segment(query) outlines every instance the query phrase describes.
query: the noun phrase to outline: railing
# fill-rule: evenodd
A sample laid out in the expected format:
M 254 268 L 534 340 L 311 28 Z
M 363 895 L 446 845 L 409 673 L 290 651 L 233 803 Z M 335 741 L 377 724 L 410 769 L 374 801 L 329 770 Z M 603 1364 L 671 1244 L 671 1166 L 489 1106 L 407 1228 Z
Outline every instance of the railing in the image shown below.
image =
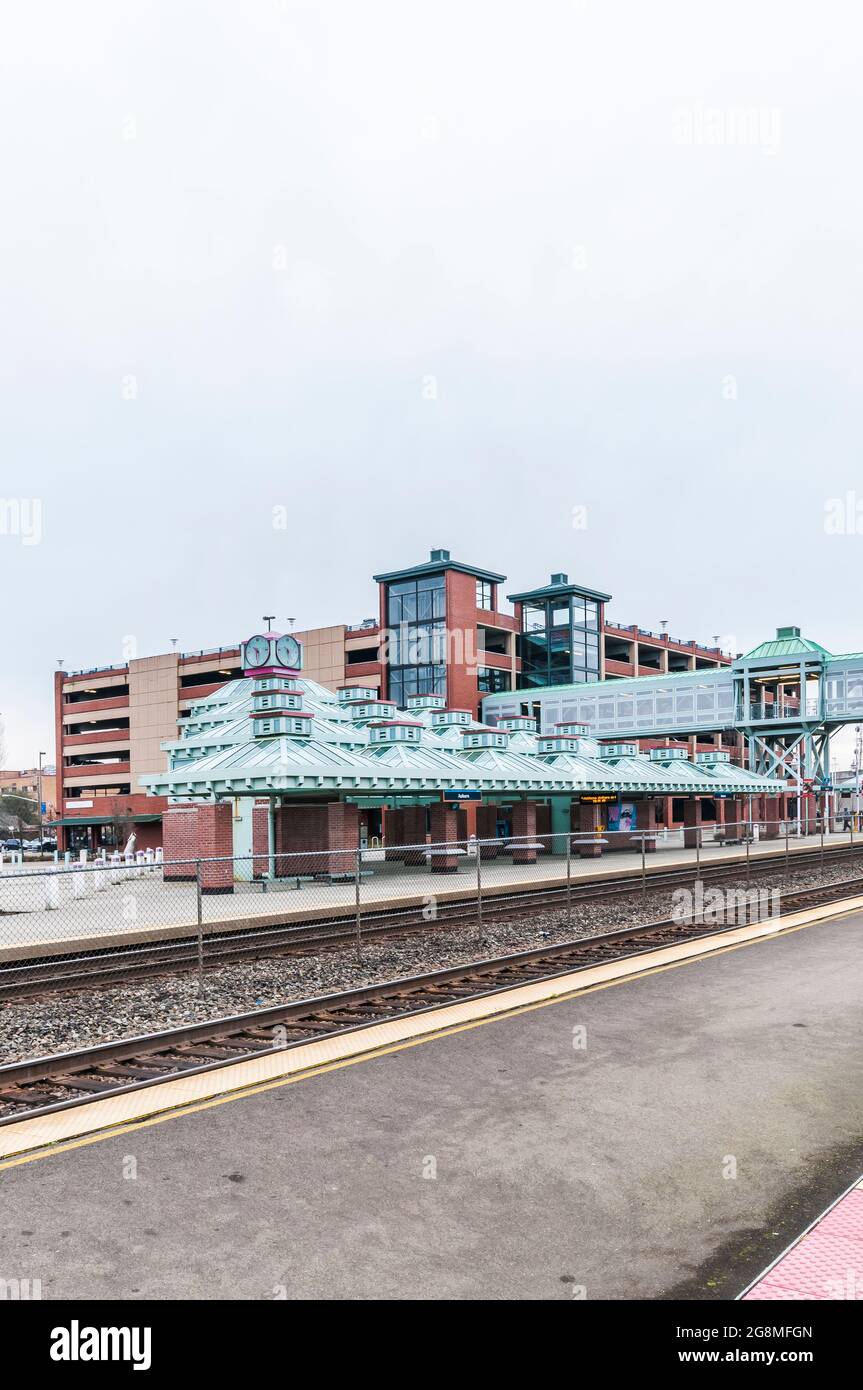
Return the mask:
M 756 701 L 749 704 L 738 703 L 736 711 L 737 720 L 743 722 L 786 721 L 801 718 L 801 704 L 799 700 L 781 700 L 774 702 Z M 804 701 L 803 709 L 805 718 L 818 718 L 820 711 L 819 701 L 814 699 Z

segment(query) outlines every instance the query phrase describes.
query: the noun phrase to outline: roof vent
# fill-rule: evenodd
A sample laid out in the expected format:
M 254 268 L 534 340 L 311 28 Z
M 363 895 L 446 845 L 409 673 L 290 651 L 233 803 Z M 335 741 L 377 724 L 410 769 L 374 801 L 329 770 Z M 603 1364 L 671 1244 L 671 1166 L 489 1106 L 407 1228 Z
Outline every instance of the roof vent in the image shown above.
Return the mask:
M 568 583 L 568 574 L 561 572 L 551 573 L 551 579 L 550 581 L 552 585 L 564 585 Z
M 463 731 L 463 751 L 485 748 L 506 749 L 509 739 L 509 735 L 506 731 L 495 728 L 480 728 Z
M 411 721 L 392 720 L 382 723 L 370 725 L 370 737 L 372 745 L 384 745 L 398 743 L 406 743 L 417 744 L 421 742 L 422 726 Z
M 375 700 L 350 702 L 350 714 L 353 719 L 358 721 L 369 720 L 386 720 L 395 718 L 397 713 L 397 705 L 393 702 L 376 699 Z
M 702 766 L 708 766 L 731 762 L 730 754 L 727 751 L 715 749 L 696 753 L 696 763 Z
M 287 713 L 280 712 L 272 713 L 259 713 L 253 711 L 251 715 L 253 722 L 253 735 L 255 739 L 269 739 L 285 736 L 304 738 L 312 737 L 313 714 L 307 712 Z
M 365 702 L 379 698 L 379 693 L 377 689 L 372 687 L 353 686 L 349 687 L 340 688 L 337 693 L 337 697 L 340 704 L 358 701 Z
M 447 549 L 432 549 L 430 553 L 430 561 L 436 563 L 450 562 L 450 551 Z
M 573 753 L 578 752 L 579 742 L 578 736 L 561 733 L 539 735 L 537 742 L 538 752 L 542 754 Z
M 777 627 L 777 639 L 783 639 L 800 638 L 801 634 L 801 628 L 796 626 Z
M 468 726 L 473 722 L 470 710 L 448 709 L 435 714 L 432 721 L 434 729 L 458 726 Z
M 554 724 L 554 730 L 559 734 L 567 734 L 579 737 L 587 737 L 590 733 L 590 727 L 588 724 L 571 721 L 565 721 Z
M 656 762 L 686 761 L 688 758 L 687 750 L 676 748 L 653 748 L 649 750 L 650 760 Z
M 601 760 L 611 760 L 636 756 L 637 752 L 637 745 L 634 743 L 623 743 L 605 744 L 601 745 L 598 751 L 598 755 Z
M 444 710 L 446 707 L 446 697 L 442 695 L 432 694 L 419 695 L 409 696 L 406 702 L 406 706 L 408 710 Z
M 521 731 L 529 733 L 536 733 L 537 725 L 537 719 L 525 716 L 507 716 L 499 719 L 497 727 L 509 732 L 517 732 Z

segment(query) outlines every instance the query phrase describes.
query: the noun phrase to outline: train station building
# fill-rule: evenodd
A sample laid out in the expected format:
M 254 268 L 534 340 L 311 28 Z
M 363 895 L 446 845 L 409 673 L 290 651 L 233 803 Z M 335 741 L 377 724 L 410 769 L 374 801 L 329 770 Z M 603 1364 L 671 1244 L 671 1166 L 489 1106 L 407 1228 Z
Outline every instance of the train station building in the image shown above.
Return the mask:
M 345 874 L 345 852 L 382 840 L 388 855 L 425 863 L 416 846 L 465 843 L 476 836 L 482 857 L 510 853 L 514 863 L 532 863 L 543 853 L 565 853 L 569 832 L 578 832 L 577 853 L 590 858 L 602 853 L 602 828 L 615 828 L 615 848 L 654 847 L 670 797 L 683 799 L 687 842 L 696 842 L 704 815 L 735 825 L 751 817 L 754 801 L 768 833 L 776 833 L 785 780 L 735 766 L 726 750 L 712 749 L 690 760 L 683 749 L 659 747 L 642 754 L 633 740 L 599 744 L 586 723 L 564 719 L 539 730 L 530 714 L 499 715 L 494 726 L 477 721 L 470 710 L 449 706 L 444 695 L 412 693 L 404 696 L 405 710 L 368 688 L 346 687 L 336 693 L 302 676 L 302 646 L 290 634 L 262 633 L 240 646 L 244 676 L 198 702 L 184 719 L 182 737 L 167 745 L 168 768 L 141 779 L 149 794 L 169 800 L 162 829 L 166 876 L 195 876 L 194 860 L 206 859 L 204 886 L 210 892 L 232 891 L 232 856 L 255 856 L 254 873 L 274 877 L 290 873 L 287 856 L 315 855 L 315 874 L 325 877 Z M 433 871 L 454 872 L 456 856 L 443 853 L 432 859 Z
M 448 550 L 436 549 L 419 564 L 375 574 L 376 596 L 368 605 L 375 613 L 357 622 L 296 631 L 304 652 L 304 676 L 333 692 L 349 686 L 368 690 L 402 708 L 413 695 L 441 696 L 447 708 L 465 709 L 478 720 L 486 697 L 524 687 L 537 691 L 550 684 L 719 669 L 731 660 L 717 647 L 609 618 L 607 592 L 570 581 L 566 573 L 554 572 L 548 584 L 507 594 L 512 611 L 503 611 L 504 574 L 454 559 Z M 243 675 L 237 642 L 216 648 L 136 658 L 115 665 L 70 672 L 61 669 L 54 676 L 58 839 L 61 849 L 113 847 L 135 829 L 140 845 L 159 845 L 167 799 L 145 795 L 139 778 L 164 769 L 163 745 L 176 738 L 195 705 Z M 693 757 L 712 748 L 712 740 L 696 735 L 676 742 Z

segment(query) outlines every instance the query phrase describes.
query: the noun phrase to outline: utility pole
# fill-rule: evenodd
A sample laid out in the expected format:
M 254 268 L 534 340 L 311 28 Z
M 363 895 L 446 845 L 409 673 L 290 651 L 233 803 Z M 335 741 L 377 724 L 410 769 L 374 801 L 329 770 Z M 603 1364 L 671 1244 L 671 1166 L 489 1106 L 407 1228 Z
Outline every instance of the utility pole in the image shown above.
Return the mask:
M 43 760 L 46 755 L 45 751 L 40 751 L 38 755 L 38 786 L 39 822 L 39 848 L 41 853 L 42 849 L 43 835 L 43 797 L 42 790 Z

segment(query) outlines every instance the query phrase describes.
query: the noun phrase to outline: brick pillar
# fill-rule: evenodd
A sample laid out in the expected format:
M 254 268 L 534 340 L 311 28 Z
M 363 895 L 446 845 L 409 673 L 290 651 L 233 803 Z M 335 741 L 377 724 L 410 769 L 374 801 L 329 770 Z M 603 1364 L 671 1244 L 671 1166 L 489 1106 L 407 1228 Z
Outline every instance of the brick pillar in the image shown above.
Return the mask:
M 462 848 L 466 848 L 470 834 L 475 832 L 475 816 L 469 816 L 467 807 L 459 805 L 455 807 L 456 813 L 457 840 Z M 431 839 L 435 838 L 433 831 Z
M 702 804 L 699 798 L 691 797 L 684 801 L 684 847 L 693 848 L 702 844 Z
M 356 854 L 359 844 L 359 809 L 355 804 L 344 802 L 335 802 L 327 804 L 327 829 L 328 867 L 331 875 L 356 874 Z
M 230 802 L 201 804 L 197 809 L 198 835 L 201 863 L 201 891 L 205 894 L 225 894 L 234 892 L 233 838 L 232 807 Z
M 579 836 L 595 835 L 597 830 L 601 828 L 601 806 L 590 804 L 580 804 L 572 809 L 577 815 L 576 828 Z M 601 857 L 603 846 L 597 843 L 578 842 L 576 846 L 578 857 L 587 858 L 597 858 Z
M 513 839 L 525 838 L 531 842 L 536 836 L 536 803 L 531 801 L 515 802 L 513 808 L 512 819 Z M 517 845 L 513 847 L 512 860 L 514 864 L 535 863 L 537 858 L 536 849 L 522 848 Z
M 430 838 L 433 846 L 445 844 L 457 850 L 458 828 L 458 815 L 455 807 L 442 802 L 431 805 L 430 811 Z M 431 871 L 452 873 L 457 871 L 460 857 L 457 853 L 442 853 L 433 849 L 431 859 Z
M 744 833 L 745 805 L 742 798 L 732 798 L 726 802 L 726 826 L 728 835 L 732 838 L 738 838 Z
M 426 831 L 426 814 L 424 806 L 406 806 L 403 811 L 404 836 L 403 843 L 407 845 L 425 845 L 427 840 Z M 425 851 L 414 849 L 406 852 L 403 857 L 406 864 L 417 865 L 425 865 Z
M 636 804 L 636 834 L 652 834 L 655 838 L 656 826 L 656 803 L 652 800 L 645 799 Z M 648 854 L 656 851 L 656 838 L 645 842 L 645 850 Z M 636 842 L 636 843 L 640 850 L 640 842 Z
M 167 807 L 163 813 L 163 876 L 166 881 L 194 881 L 196 874 L 195 864 L 187 862 L 175 863 L 171 861 L 194 861 L 198 856 L 198 836 L 197 805 L 178 805 Z
M 255 800 L 252 810 L 252 839 L 253 869 L 252 878 L 261 879 L 265 877 L 268 871 L 268 858 L 258 856 L 268 856 L 269 850 L 268 809 L 268 802 Z
M 497 806 L 481 804 L 476 807 L 477 840 L 489 842 L 481 844 L 480 855 L 483 860 L 497 857 L 500 849 L 501 843 L 496 833 L 497 823 Z
M 398 847 L 405 843 L 404 834 L 404 810 L 400 808 L 387 808 L 385 815 L 384 827 L 385 847 L 385 860 L 400 860 L 404 857 Z
M 337 802 L 283 806 L 277 814 L 276 837 L 277 873 L 284 876 L 303 876 L 326 877 L 336 874 L 353 873 L 355 869 L 355 854 L 359 841 L 359 812 L 355 805 Z
M 779 797 L 766 797 L 764 801 L 765 815 L 765 822 L 762 836 L 767 839 L 775 839 L 779 837 L 779 821 L 781 817 L 781 802 Z

